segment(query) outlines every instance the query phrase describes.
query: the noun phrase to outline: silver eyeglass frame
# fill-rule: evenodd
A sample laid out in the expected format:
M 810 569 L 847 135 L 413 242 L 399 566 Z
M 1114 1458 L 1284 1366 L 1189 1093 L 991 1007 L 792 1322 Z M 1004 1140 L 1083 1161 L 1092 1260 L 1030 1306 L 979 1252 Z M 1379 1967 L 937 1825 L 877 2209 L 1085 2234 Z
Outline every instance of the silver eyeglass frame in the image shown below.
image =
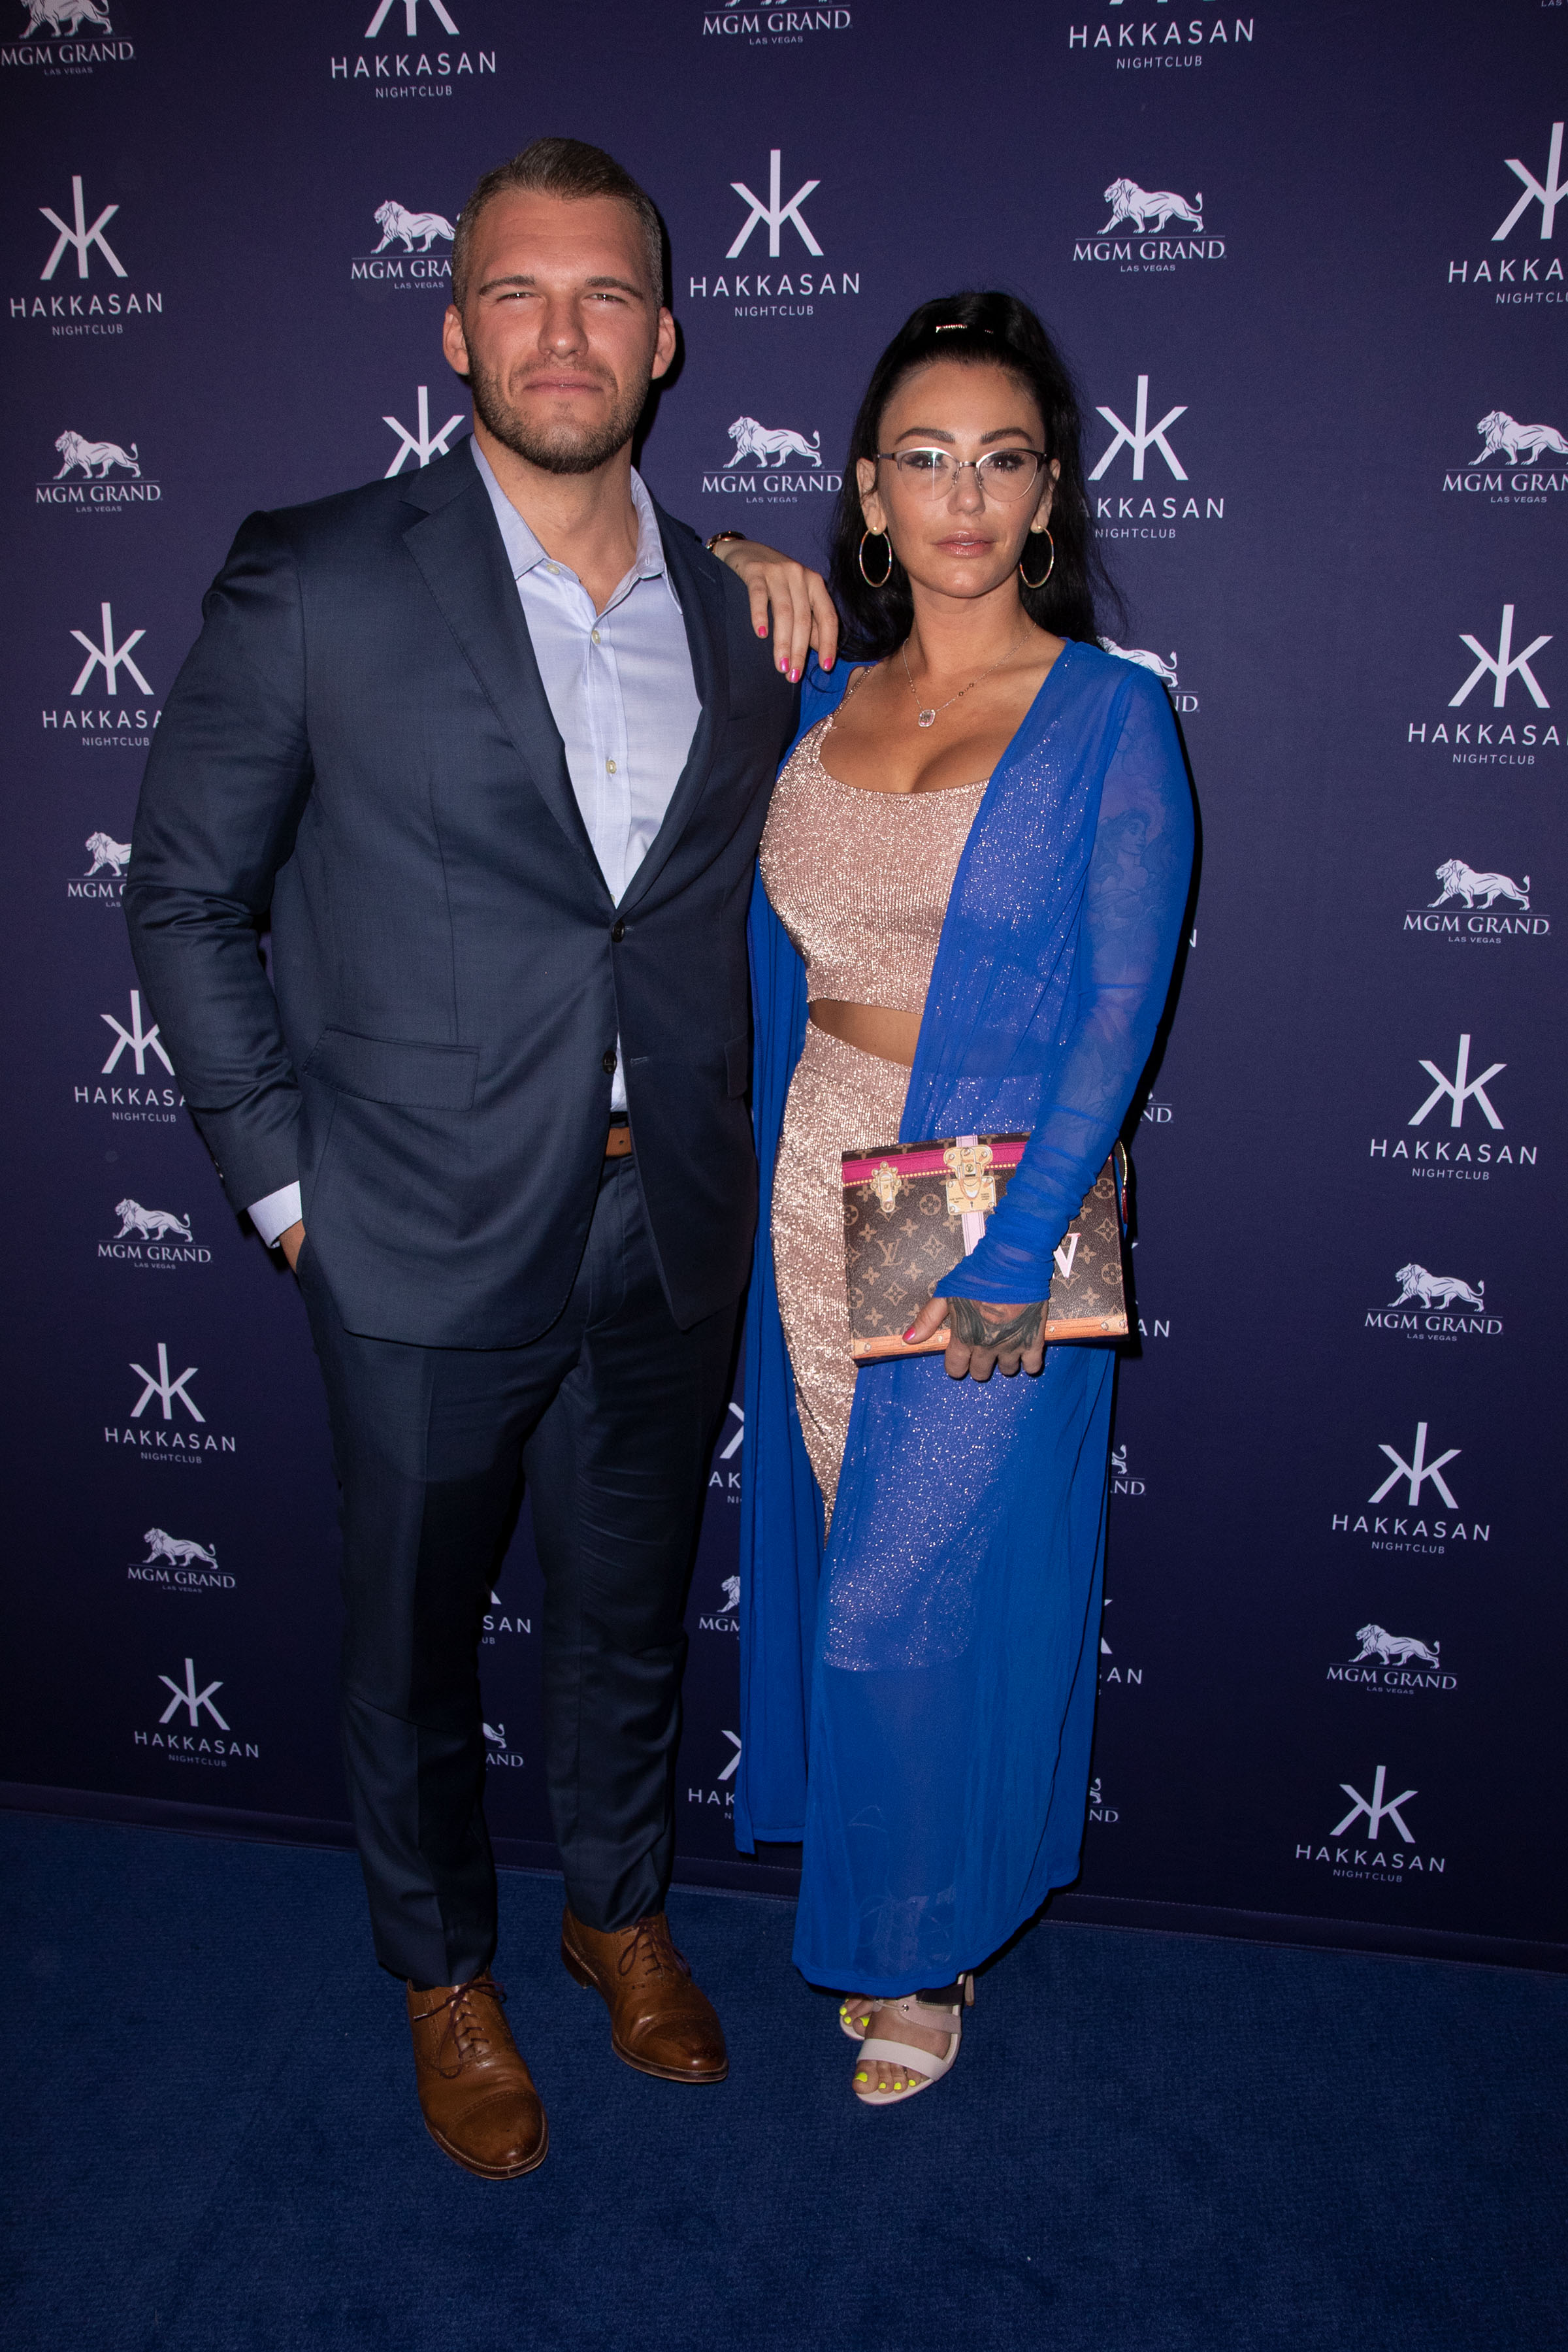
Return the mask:
M 1015 504 L 1036 488 L 1050 462 L 1047 452 L 1016 445 L 1005 445 L 975 459 L 959 461 L 939 445 L 917 445 L 908 449 L 874 453 L 876 462 L 890 462 L 898 465 L 900 459 L 920 455 L 934 455 L 950 459 L 953 467 L 953 482 L 944 495 L 951 496 L 957 486 L 957 475 L 967 469 L 974 470 L 982 495 L 1002 504 Z M 1029 455 L 1037 460 L 1037 469 L 1034 481 L 1010 498 L 985 482 L 980 469 L 994 457 Z

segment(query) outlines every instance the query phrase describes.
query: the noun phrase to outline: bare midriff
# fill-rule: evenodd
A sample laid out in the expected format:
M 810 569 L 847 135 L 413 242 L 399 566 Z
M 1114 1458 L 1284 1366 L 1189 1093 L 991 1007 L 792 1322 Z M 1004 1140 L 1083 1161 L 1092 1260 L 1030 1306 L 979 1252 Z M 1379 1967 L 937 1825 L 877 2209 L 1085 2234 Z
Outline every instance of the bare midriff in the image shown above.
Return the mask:
M 809 1018 L 818 1027 L 858 1051 L 910 1068 L 913 1065 L 921 1016 L 917 1013 L 881 1006 L 820 999 L 810 1003 Z

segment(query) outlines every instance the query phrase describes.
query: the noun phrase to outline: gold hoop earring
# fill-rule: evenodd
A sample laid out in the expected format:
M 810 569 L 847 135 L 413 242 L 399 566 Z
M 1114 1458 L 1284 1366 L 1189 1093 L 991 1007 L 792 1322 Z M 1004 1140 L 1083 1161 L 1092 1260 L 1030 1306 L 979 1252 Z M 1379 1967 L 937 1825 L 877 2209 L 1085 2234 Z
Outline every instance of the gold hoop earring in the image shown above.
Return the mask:
M 1048 581 L 1054 569 L 1055 554 L 1054 541 L 1047 526 L 1044 534 L 1052 551 L 1045 572 L 1038 581 L 1029 581 L 1021 558 L 1018 566 L 1019 575 L 1025 586 L 1033 591 L 1042 589 Z
M 894 563 L 894 557 L 889 538 L 885 531 L 874 532 L 868 530 L 863 533 L 858 552 L 858 562 L 863 580 L 874 589 L 879 590 L 886 586 L 890 577 Z M 887 566 L 880 579 L 874 581 L 867 572 L 864 560 L 864 551 L 867 541 L 873 537 L 883 537 L 887 547 Z

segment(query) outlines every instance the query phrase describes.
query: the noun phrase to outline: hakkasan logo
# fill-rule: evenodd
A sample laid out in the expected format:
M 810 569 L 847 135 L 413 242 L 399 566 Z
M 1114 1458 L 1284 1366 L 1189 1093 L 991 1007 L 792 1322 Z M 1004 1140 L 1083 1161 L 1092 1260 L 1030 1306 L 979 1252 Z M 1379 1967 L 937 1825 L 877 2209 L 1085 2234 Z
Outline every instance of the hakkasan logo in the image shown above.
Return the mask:
M 1546 160 L 1541 172 L 1519 156 L 1507 157 L 1502 167 L 1519 185 L 1508 191 L 1512 199 L 1480 255 L 1449 259 L 1447 271 L 1447 286 L 1485 291 L 1499 306 L 1563 305 L 1566 296 L 1562 252 L 1555 247 L 1556 215 L 1561 205 L 1568 217 L 1568 183 L 1563 176 L 1564 121 L 1552 122 L 1544 140 Z
M 1213 0 L 1199 0 L 1200 9 L 1181 19 L 1174 8 L 1150 16 L 1135 14 L 1138 0 L 1128 0 L 1127 15 L 1068 22 L 1067 47 L 1069 58 L 1078 55 L 1111 63 L 1117 69 L 1131 72 L 1197 68 L 1217 51 L 1224 56 L 1254 46 L 1257 16 L 1225 16 Z M 1110 6 L 1120 11 L 1124 0 L 1108 0 Z M 1164 0 L 1155 0 L 1156 10 L 1163 11 Z
M 820 36 L 847 33 L 853 29 L 851 8 L 844 5 L 700 9 L 701 37 L 738 41 L 749 47 L 783 48 L 802 47 Z
M 1111 265 L 1121 276 L 1173 275 L 1186 264 L 1224 261 L 1225 241 L 1206 229 L 1202 193 L 1189 196 L 1173 190 L 1147 190 L 1131 176 L 1114 178 L 1103 194 L 1110 215 L 1094 234 L 1073 236 L 1073 262 Z
M 1373 1474 L 1377 1481 L 1363 1504 L 1331 1512 L 1331 1534 L 1365 1539 L 1373 1551 L 1435 1559 L 1446 1556 L 1449 1546 L 1489 1544 L 1492 1523 L 1464 1517 L 1458 1486 L 1462 1482 L 1451 1468 L 1464 1450 L 1457 1445 L 1440 1446 L 1429 1435 L 1429 1423 L 1425 1419 L 1416 1423 L 1413 1440 L 1380 1441 L 1375 1449 L 1384 1458 Z
M 85 653 L 65 702 L 40 709 L 42 733 L 67 736 L 86 750 L 146 751 L 161 713 L 143 668 L 145 627 L 116 625 L 112 604 L 105 599 L 99 606 L 99 632 L 96 637 L 76 625 L 68 630 L 77 650 L 68 657 L 75 662 Z
M 1415 1179 L 1461 1183 L 1489 1181 L 1494 1174 L 1536 1169 L 1539 1146 L 1519 1141 L 1508 1131 L 1497 1104 L 1502 1098 L 1496 1083 L 1510 1066 L 1500 1059 L 1481 1066 L 1482 1055 L 1472 1050 L 1472 1032 L 1459 1034 L 1452 1075 L 1435 1058 L 1419 1057 L 1419 1067 L 1433 1086 L 1407 1119 L 1405 1131 L 1371 1137 L 1368 1156 L 1391 1167 L 1398 1163 Z
M 7 0 L 7 5 L 18 5 L 25 19 L 16 38 L 0 42 L 0 68 L 30 69 L 48 80 L 89 79 L 97 68 L 128 65 L 135 59 L 134 43 L 116 34 L 110 9 L 91 0 Z
M 1505 409 L 1495 408 L 1479 420 L 1474 429 L 1482 443 L 1479 451 L 1462 467 L 1443 471 L 1443 493 L 1482 498 L 1488 505 L 1545 508 L 1568 488 L 1568 436 L 1550 423 L 1521 423 Z
M 1402 932 L 1454 944 L 1499 947 L 1544 939 L 1551 935 L 1551 920 L 1533 898 L 1530 874 L 1516 877 L 1496 869 L 1478 869 L 1461 857 L 1449 857 L 1435 869 L 1437 896 L 1404 910 Z
M 1540 656 L 1553 643 L 1554 632 L 1531 631 L 1518 622 L 1515 604 L 1503 604 L 1492 649 L 1492 625 L 1483 623 L 1485 638 L 1470 631 L 1458 632 L 1467 663 L 1440 717 L 1406 722 L 1406 747 L 1442 751 L 1454 766 L 1532 768 L 1541 761 L 1559 759 L 1564 747 L 1563 730 L 1554 717 L 1546 685 L 1552 681 L 1552 665 L 1540 663 Z
M 823 184 L 816 177 L 805 178 L 786 198 L 782 149 L 769 150 L 767 198 L 758 195 L 747 181 L 737 179 L 729 184 L 744 210 L 720 267 L 712 276 L 689 276 L 688 292 L 690 301 L 728 300 L 736 318 L 805 318 L 837 310 L 841 299 L 861 294 L 861 272 L 835 267 L 815 230 L 805 206 Z
M 114 337 L 163 317 L 163 293 L 135 284 L 122 253 L 134 254 L 125 236 L 118 201 L 89 202 L 85 174 L 71 174 L 69 201 L 62 207 L 49 202 L 36 206 L 52 237 L 45 248 L 37 289 L 8 298 L 8 316 L 14 322 L 47 325 L 55 337 L 68 339 Z M 115 224 L 112 242 L 108 231 Z
M 450 99 L 498 74 L 498 51 L 464 33 L 445 0 L 374 0 L 358 47 L 328 56 L 329 79 L 384 100 Z M 352 0 L 331 0 L 339 14 L 352 6 Z M 494 0 L 489 0 L 488 15 L 494 16 Z
M 184 1104 L 156 1022 L 146 1023 L 140 991 L 129 991 L 129 1022 L 107 1012 L 100 1016 L 110 1031 L 112 1042 L 95 1083 L 73 1086 L 73 1101 L 77 1107 L 106 1110 L 113 1123 L 174 1126 Z M 121 845 L 109 842 L 111 852 Z
M 161 1751 L 168 1762 L 223 1769 L 237 1760 L 258 1760 L 259 1745 L 238 1736 L 217 1703 L 216 1695 L 225 1688 L 223 1679 L 210 1676 L 198 1689 L 199 1677 L 193 1658 L 185 1657 L 182 1677 L 161 1674 L 157 1678 L 163 1690 L 172 1694 L 153 1727 L 133 1731 L 135 1748 Z
M 437 292 L 444 299 L 449 295 L 455 223 L 440 211 L 409 208 L 388 197 L 369 215 L 378 239 L 350 257 L 350 279 L 353 286 L 395 291 Z
M 1205 494 L 1201 500 L 1184 463 L 1185 436 L 1177 436 L 1176 426 L 1189 414 L 1186 402 L 1174 402 L 1155 415 L 1157 403 L 1151 399 L 1151 375 L 1138 373 L 1128 416 L 1110 404 L 1099 404 L 1097 413 L 1111 429 L 1112 437 L 1099 454 L 1088 475 L 1097 526 L 1101 537 L 1112 541 L 1173 541 L 1184 523 L 1224 521 L 1226 499 Z
M 193 1363 L 175 1372 L 167 1342 L 159 1339 L 153 1352 L 153 1367 L 132 1360 L 129 1370 L 142 1383 L 124 1422 L 103 1426 L 103 1444 L 136 1454 L 143 1464 L 165 1466 L 200 1467 L 206 1457 L 237 1454 L 237 1438 L 213 1429 L 192 1387 L 200 1368 Z
M 742 415 L 726 428 L 732 448 L 721 466 L 701 477 L 702 495 L 721 497 L 746 505 L 795 504 L 805 499 L 835 495 L 842 486 L 842 476 L 823 464 L 820 428 L 808 434 L 790 425 L 764 425 L 752 415 Z
M 1420 1791 L 1412 1786 L 1392 1792 L 1389 1768 L 1380 1762 L 1375 1766 L 1366 1794 L 1355 1784 L 1342 1781 L 1333 1807 L 1342 1816 L 1327 1832 L 1328 1843 L 1297 1843 L 1293 1857 L 1299 1862 L 1329 1867 L 1332 1877 L 1393 1888 L 1416 1876 L 1446 1872 L 1446 1857 L 1420 1851 L 1416 1831 L 1409 1826 L 1409 1811 Z M 1342 1810 L 1342 1800 L 1349 1798 L 1349 1810 Z

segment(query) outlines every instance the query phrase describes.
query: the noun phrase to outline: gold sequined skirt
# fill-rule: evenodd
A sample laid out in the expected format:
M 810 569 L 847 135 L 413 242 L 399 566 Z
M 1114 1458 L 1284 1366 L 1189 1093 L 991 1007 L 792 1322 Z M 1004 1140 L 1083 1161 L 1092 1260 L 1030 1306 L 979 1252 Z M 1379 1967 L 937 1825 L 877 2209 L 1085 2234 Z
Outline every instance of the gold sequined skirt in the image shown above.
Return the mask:
M 831 1518 L 857 1377 L 850 1344 L 845 1269 L 840 1159 L 847 1150 L 879 1146 L 897 1139 L 910 1074 L 903 1066 L 860 1052 L 808 1021 L 805 1046 L 790 1085 L 774 1173 L 772 1233 L 780 1313 L 793 1368 L 800 1421 L 809 1458 Z

